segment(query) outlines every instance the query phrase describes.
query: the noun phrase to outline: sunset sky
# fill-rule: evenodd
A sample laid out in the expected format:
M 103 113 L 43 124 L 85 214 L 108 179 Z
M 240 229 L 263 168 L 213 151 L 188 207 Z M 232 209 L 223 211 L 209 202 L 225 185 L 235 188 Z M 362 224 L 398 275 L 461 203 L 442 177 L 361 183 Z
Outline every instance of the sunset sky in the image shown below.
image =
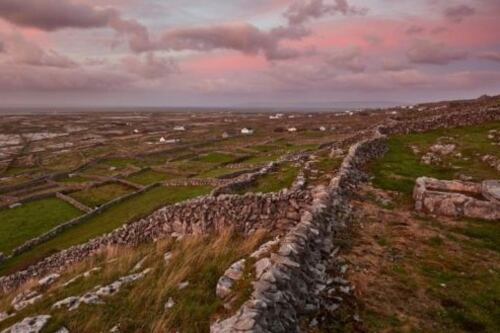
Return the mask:
M 411 103 L 417 101 L 474 97 L 485 93 L 500 94 L 500 0 L 234 0 L 0 0 L 0 106 L 243 106 L 298 106 L 350 101 L 383 101 Z

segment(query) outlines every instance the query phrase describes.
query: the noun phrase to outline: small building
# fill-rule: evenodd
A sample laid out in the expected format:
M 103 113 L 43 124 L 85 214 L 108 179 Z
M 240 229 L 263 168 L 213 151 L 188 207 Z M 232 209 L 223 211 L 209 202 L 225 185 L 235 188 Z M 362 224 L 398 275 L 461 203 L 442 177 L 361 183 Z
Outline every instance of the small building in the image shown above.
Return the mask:
M 285 115 L 282 113 L 278 113 L 274 115 L 270 115 L 269 118 L 270 119 L 280 119 Z
M 326 131 L 326 127 L 324 126 L 320 126 L 319 129 L 321 131 Z
M 165 143 L 166 141 L 167 140 L 163 137 L 162 136 L 159 140 L 160 143 Z
M 222 138 L 225 139 L 229 138 L 229 134 L 226 132 L 225 131 L 222 135 Z
M 139 131 L 138 129 L 134 129 L 133 132 L 134 133 L 136 134 L 140 132 Z
M 250 135 L 254 133 L 254 130 L 250 128 L 243 128 L 242 130 L 241 128 L 241 133 L 246 135 Z
M 183 131 L 187 130 L 185 128 L 185 126 L 174 126 L 174 131 Z
M 288 127 L 288 132 L 297 132 L 297 128 L 295 127 L 290 127 L 289 129 Z

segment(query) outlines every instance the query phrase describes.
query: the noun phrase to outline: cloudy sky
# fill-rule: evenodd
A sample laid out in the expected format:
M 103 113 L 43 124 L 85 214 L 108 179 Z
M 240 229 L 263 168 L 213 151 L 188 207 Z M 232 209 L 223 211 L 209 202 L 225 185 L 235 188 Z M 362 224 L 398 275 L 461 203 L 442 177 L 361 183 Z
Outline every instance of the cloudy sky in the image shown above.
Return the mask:
M 410 102 L 448 98 L 473 97 L 482 94 L 500 94 L 500 0 L 169 0 L 0 0 L 0 105 L 149 106 L 310 105 L 349 101 L 385 101 Z

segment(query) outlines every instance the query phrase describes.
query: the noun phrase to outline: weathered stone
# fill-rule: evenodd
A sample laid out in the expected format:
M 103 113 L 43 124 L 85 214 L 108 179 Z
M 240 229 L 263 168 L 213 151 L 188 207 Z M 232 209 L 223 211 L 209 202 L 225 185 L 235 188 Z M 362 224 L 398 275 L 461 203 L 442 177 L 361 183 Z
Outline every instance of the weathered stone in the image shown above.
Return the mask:
M 496 220 L 500 219 L 500 202 L 495 199 L 500 193 L 499 181 L 486 181 L 480 184 L 460 181 L 445 181 L 425 177 L 421 177 L 416 180 L 416 184 L 413 193 L 413 197 L 415 201 L 415 210 L 422 211 L 434 214 L 455 217 L 465 217 L 492 220 Z M 484 199 L 480 199 L 481 195 Z
M 165 304 L 164 307 L 167 311 L 167 309 L 171 309 L 175 304 L 175 303 L 172 297 L 171 296 Z
M 4 330 L 0 333 L 39 333 L 51 317 L 52 316 L 46 315 L 38 315 L 40 316 L 30 317 L 24 318 L 23 320 Z
M 38 281 L 38 284 L 42 286 L 46 286 L 50 285 L 56 281 L 60 276 L 59 274 L 55 273 L 48 275 Z
M 272 264 L 271 260 L 268 258 L 263 258 L 261 259 L 255 263 L 255 267 L 256 277 L 258 280 L 262 275 Z

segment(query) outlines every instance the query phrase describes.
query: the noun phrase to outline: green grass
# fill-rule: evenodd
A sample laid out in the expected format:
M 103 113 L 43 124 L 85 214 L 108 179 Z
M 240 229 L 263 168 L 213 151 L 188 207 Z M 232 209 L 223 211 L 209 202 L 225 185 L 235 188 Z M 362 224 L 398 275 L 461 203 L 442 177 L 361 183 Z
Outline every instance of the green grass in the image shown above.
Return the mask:
M 0 210 L 0 252 L 8 253 L 13 249 L 28 240 L 39 235 L 64 222 L 65 222 L 82 214 L 79 210 L 67 203 L 59 199 L 53 197 L 29 202 L 15 208 L 9 209 L 8 208 Z
M 191 198 L 207 194 L 211 191 L 211 187 L 206 186 L 192 187 L 172 187 L 168 188 L 159 186 L 151 189 L 141 194 L 111 207 L 107 209 L 100 214 L 81 224 L 68 229 L 54 238 L 33 248 L 29 251 L 19 255 L 5 262 L 0 265 L 0 274 L 10 273 L 37 261 L 48 255 L 77 244 L 84 243 L 90 239 L 111 231 L 126 223 L 131 222 L 147 215 L 162 206 L 182 201 Z
M 203 178 L 215 178 L 221 176 L 231 174 L 240 171 L 245 170 L 245 168 L 236 168 L 220 167 L 218 168 L 212 169 L 203 173 L 200 174 L 196 177 Z
M 455 231 L 464 235 L 468 236 L 471 240 L 472 244 L 476 247 L 489 249 L 500 253 L 500 227 L 498 222 L 493 221 L 489 221 L 469 219 L 465 221 L 465 226 L 455 228 Z
M 388 141 L 389 150 L 384 157 L 372 163 L 371 170 L 375 177 L 373 181 L 374 185 L 383 189 L 402 192 L 410 195 L 414 186 L 415 179 L 422 176 L 426 176 L 441 179 L 454 179 L 461 173 L 472 177 L 476 180 L 493 179 L 498 178 L 500 174 L 492 168 L 480 161 L 481 155 L 490 154 L 500 157 L 500 151 L 497 146 L 493 146 L 487 137 L 489 129 L 500 128 L 500 122 L 496 122 L 487 124 L 453 129 L 443 129 L 426 132 L 391 137 Z M 441 137 L 452 137 L 457 146 L 456 152 L 460 152 L 467 160 L 453 156 L 445 157 L 442 165 L 423 165 L 420 161 L 421 156 L 413 153 L 411 146 L 415 146 L 424 152 Z
M 216 152 L 213 152 L 206 154 L 195 157 L 194 159 L 192 160 L 207 163 L 211 163 L 224 164 L 232 162 L 235 158 L 235 156 L 228 154 Z
M 172 178 L 172 176 L 165 173 L 160 172 L 152 170 L 144 170 L 129 176 L 125 179 L 127 180 L 134 183 L 142 185 L 149 185 L 155 183 L 164 181 L 168 179 Z
M 91 188 L 75 192 L 69 194 L 71 197 L 89 207 L 97 207 L 114 199 L 129 193 L 133 192 L 133 190 L 125 185 L 115 183 L 107 184 Z
M 91 181 L 87 178 L 83 176 L 79 175 L 76 175 L 72 177 L 66 177 L 59 179 L 57 179 L 57 182 L 62 183 L 83 183 Z
M 243 188 L 237 191 L 237 193 L 242 194 L 249 192 L 257 193 L 259 192 L 263 193 L 276 192 L 282 189 L 290 187 L 298 175 L 299 170 L 300 169 L 288 163 L 280 165 L 280 166 L 277 170 L 262 176 L 258 178 L 254 184 L 247 188 Z
M 131 165 L 136 166 L 142 166 L 143 162 L 136 159 L 128 158 L 111 158 L 103 161 L 101 163 L 111 167 L 122 168 L 124 168 Z

